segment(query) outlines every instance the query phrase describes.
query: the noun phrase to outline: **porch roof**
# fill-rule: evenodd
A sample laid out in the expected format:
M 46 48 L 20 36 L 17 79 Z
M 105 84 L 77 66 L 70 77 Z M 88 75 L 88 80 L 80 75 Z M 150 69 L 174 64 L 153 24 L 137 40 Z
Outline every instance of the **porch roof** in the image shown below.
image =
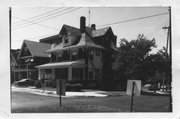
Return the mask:
M 85 61 L 83 60 L 78 60 L 80 61 L 75 61 L 63 62 L 49 63 L 37 66 L 35 67 L 38 68 L 42 69 L 49 68 L 57 68 L 60 67 L 58 68 L 63 67 L 76 66 L 80 65 L 78 66 L 84 66 L 85 65 Z

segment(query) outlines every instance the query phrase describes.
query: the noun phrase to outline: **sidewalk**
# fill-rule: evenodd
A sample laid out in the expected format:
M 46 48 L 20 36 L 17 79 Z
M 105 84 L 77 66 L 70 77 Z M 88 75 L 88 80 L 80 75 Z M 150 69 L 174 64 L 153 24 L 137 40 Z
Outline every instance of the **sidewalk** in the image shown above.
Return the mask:
M 122 96 L 126 94 L 125 92 L 117 91 L 109 91 L 93 90 L 85 89 L 80 92 L 71 92 L 67 91 L 65 96 L 62 96 L 62 98 L 83 97 L 100 97 L 115 96 Z M 38 89 L 34 87 L 18 87 L 12 86 L 12 91 L 26 92 L 34 94 L 42 95 L 47 96 L 58 97 L 60 96 L 56 94 L 56 89 L 51 89 L 45 88 L 44 93 L 42 89 Z

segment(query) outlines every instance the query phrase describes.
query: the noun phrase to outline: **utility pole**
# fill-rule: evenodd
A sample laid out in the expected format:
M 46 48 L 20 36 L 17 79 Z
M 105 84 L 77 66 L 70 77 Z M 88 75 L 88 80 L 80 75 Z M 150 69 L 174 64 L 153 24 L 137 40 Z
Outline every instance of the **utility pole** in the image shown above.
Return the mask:
M 170 45 L 169 50 L 170 62 L 170 66 L 172 66 L 172 58 L 171 60 L 172 56 L 172 48 L 171 50 L 172 43 L 171 45 L 172 41 L 172 37 L 171 30 L 172 29 L 171 22 L 171 7 L 169 7 L 168 11 L 169 9 L 169 30 L 170 28 L 169 33 L 169 43 Z M 170 67 L 170 73 L 171 71 L 170 76 L 170 101 L 169 105 L 170 103 L 169 107 L 169 111 L 172 112 L 172 97 L 171 93 L 172 95 L 171 89 L 172 75 L 172 67 Z
M 170 87 L 169 88 L 170 92 L 170 98 L 169 107 L 169 111 L 172 112 L 172 95 L 171 94 L 172 94 L 171 90 L 172 86 L 171 88 L 172 76 L 172 66 L 171 68 L 172 64 L 172 59 L 171 61 L 172 53 L 171 47 L 172 43 L 171 45 L 172 41 L 172 39 L 171 28 L 172 30 L 171 25 L 171 8 L 170 6 L 168 10 L 169 12 L 169 26 L 168 27 L 164 27 L 162 28 L 166 30 L 167 28 L 168 32 L 167 37 L 166 49 L 165 53 L 166 52 L 165 60 L 166 62 L 170 62 L 170 68 L 169 66 L 170 70 L 170 73 L 171 71 L 170 76 L 170 85 L 169 83 Z M 163 82 L 163 92 L 164 90 L 164 85 L 165 73 L 164 71 Z M 169 57 L 171 58 L 168 58 L 168 45 L 169 47 Z
M 168 31 L 167 36 L 167 40 L 165 52 L 165 62 L 168 62 L 168 51 L 169 39 L 169 35 L 170 27 L 169 26 L 167 27 L 168 26 L 161 28 L 166 30 L 167 28 Z M 163 88 L 163 92 L 164 90 L 164 85 L 166 74 L 164 70 L 163 77 L 163 83 L 162 81 Z

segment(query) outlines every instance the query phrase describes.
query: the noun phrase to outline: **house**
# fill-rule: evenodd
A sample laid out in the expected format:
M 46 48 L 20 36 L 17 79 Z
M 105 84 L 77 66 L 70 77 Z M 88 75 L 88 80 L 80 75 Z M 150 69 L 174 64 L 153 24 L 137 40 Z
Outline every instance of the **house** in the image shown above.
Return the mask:
M 80 21 L 80 28 L 76 28 L 68 25 L 63 25 L 59 33 L 58 42 L 54 42 L 48 50 L 45 52 L 50 55 L 50 63 L 45 63 L 41 65 L 36 66 L 38 69 L 39 73 L 38 77 L 40 78 L 43 71 L 47 78 L 57 81 L 57 86 L 59 85 L 59 81 L 62 80 L 64 85 L 67 82 L 75 82 L 82 83 L 85 85 L 98 85 L 104 88 L 112 88 L 113 78 L 112 68 L 112 64 L 114 60 L 112 56 L 117 51 L 116 42 L 116 37 L 113 33 L 111 27 L 96 29 L 96 25 L 92 23 L 91 27 L 86 27 L 86 18 L 81 16 Z M 46 39 L 44 40 L 40 40 L 40 42 L 53 43 Z
M 15 74 L 14 70 L 18 65 L 19 64 L 18 61 L 18 56 L 20 49 L 15 49 L 17 50 L 11 49 L 10 52 L 10 59 L 11 73 L 11 83 L 12 83 L 16 80 L 17 74 Z
M 41 42 L 37 42 L 26 40 L 24 40 L 21 48 L 17 54 L 16 55 L 16 61 L 18 61 L 18 63 L 13 62 L 13 60 L 10 62 L 13 64 L 15 64 L 13 68 L 11 68 L 12 73 L 14 74 L 13 79 L 14 77 L 14 81 L 18 81 L 18 80 L 26 78 L 37 79 L 38 77 L 38 71 L 36 67 L 35 69 L 35 66 L 40 65 L 46 63 L 48 63 L 50 59 L 49 54 L 43 52 L 51 48 L 51 44 L 49 44 Z M 13 53 L 12 51 L 11 54 Z M 13 59 L 12 57 L 11 59 Z

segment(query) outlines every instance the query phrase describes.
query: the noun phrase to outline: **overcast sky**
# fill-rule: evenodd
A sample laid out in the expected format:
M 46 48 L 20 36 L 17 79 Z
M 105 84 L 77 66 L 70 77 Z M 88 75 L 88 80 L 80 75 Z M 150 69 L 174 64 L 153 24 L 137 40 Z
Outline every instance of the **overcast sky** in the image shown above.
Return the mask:
M 12 7 L 12 40 L 11 45 L 12 49 L 21 48 L 22 43 L 24 39 L 28 40 L 37 41 L 42 38 L 53 35 L 58 34 L 61 29 L 63 24 L 65 24 L 79 28 L 80 16 L 86 16 L 86 25 L 89 26 L 89 9 L 90 9 L 90 24 L 96 24 L 97 29 L 100 28 L 107 27 L 101 25 L 124 21 L 131 19 L 133 19 L 159 14 L 168 12 L 168 7 L 121 7 L 115 8 L 117 7 L 108 8 L 110 7 L 104 8 L 70 8 L 42 7 L 35 8 L 31 7 Z M 163 14 L 163 15 L 132 21 L 120 23 L 118 24 L 110 25 L 115 35 L 117 35 L 117 40 L 118 40 L 117 44 L 119 47 L 119 40 L 123 38 L 130 40 L 136 39 L 138 34 L 144 33 L 145 36 L 149 39 L 155 38 L 158 46 L 155 50 L 154 48 L 152 52 L 156 52 L 157 50 L 162 48 L 162 46 L 166 46 L 167 35 L 167 31 L 163 31 L 165 30 L 161 27 L 168 26 L 169 18 L 169 14 Z

